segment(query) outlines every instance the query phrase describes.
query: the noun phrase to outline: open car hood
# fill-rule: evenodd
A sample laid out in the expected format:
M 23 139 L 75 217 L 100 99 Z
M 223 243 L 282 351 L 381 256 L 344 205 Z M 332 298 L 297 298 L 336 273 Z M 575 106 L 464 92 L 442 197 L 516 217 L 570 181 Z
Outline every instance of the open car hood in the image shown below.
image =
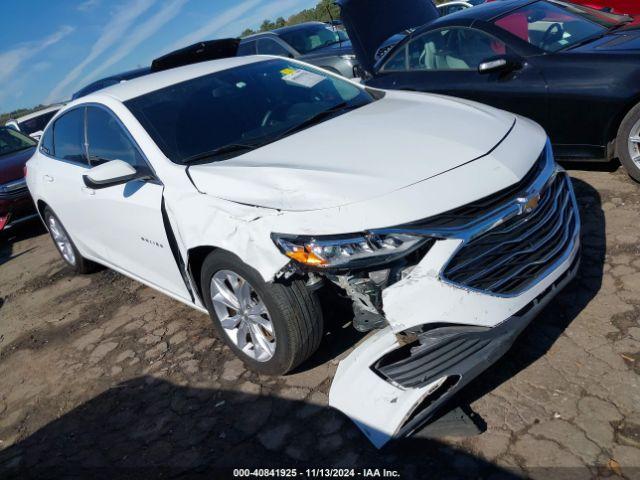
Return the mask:
M 199 192 L 237 203 L 285 211 L 310 211 L 328 209 L 352 204 L 388 194 L 454 169 L 485 155 L 501 142 L 513 126 L 515 115 L 476 103 L 457 100 L 448 97 L 404 92 L 387 92 L 387 97 L 240 156 L 224 161 L 189 167 L 189 175 Z
M 385 41 L 394 35 L 403 31 L 421 26 L 439 17 L 439 14 L 432 0 L 336 0 L 341 9 L 341 18 L 352 42 L 354 51 L 361 66 L 371 74 L 376 60 L 376 52 Z
M 158 72 L 181 66 L 218 59 L 235 57 L 240 43 L 240 39 L 234 38 L 224 39 L 200 42 L 169 53 L 161 57 L 154 59 L 151 66 L 151 72 Z

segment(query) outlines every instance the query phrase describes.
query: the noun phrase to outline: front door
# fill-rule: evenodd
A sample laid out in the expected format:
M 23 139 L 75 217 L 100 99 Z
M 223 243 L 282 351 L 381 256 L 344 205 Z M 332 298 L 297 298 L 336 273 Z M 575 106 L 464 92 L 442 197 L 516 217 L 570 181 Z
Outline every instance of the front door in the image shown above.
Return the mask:
M 538 68 L 528 60 L 522 58 L 522 67 L 509 72 L 479 73 L 478 68 L 480 64 L 488 59 L 506 55 L 514 55 L 504 42 L 480 30 L 468 27 L 448 27 L 422 34 L 414 39 L 387 61 L 377 76 L 369 84 L 382 88 L 419 91 L 449 95 L 476 101 L 498 108 L 528 117 L 544 125 L 547 119 L 547 100 L 546 83 Z
M 89 160 L 93 166 L 112 160 L 123 160 L 141 172 L 148 174 L 148 179 L 131 181 L 126 184 L 88 191 L 86 197 L 94 217 L 92 232 L 94 242 L 100 246 L 108 262 L 121 269 L 185 299 L 191 299 L 171 249 L 162 213 L 163 186 L 154 176 L 150 167 L 130 135 L 112 112 L 103 107 L 89 106 L 87 112 L 86 138 Z

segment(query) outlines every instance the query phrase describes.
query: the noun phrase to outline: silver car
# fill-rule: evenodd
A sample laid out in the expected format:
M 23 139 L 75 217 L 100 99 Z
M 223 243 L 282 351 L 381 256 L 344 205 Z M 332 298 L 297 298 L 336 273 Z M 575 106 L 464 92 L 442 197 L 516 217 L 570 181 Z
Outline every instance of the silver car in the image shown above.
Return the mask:
M 320 22 L 307 22 L 300 24 L 281 28 L 249 36 L 242 39 L 238 52 L 238 56 L 242 56 L 260 54 L 273 55 L 297 59 L 317 66 L 349 78 L 354 78 L 354 69 L 357 65 L 350 40 L 346 32 L 331 25 Z

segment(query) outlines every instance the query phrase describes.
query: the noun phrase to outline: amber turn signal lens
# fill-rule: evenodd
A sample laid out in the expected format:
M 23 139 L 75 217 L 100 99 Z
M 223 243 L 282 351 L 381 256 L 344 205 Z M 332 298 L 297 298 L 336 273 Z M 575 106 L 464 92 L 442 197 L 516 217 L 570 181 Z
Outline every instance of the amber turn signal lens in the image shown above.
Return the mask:
M 292 251 L 286 252 L 287 256 L 300 263 L 311 266 L 322 266 L 327 264 L 328 262 L 315 254 L 306 247 L 305 248 L 297 247 Z

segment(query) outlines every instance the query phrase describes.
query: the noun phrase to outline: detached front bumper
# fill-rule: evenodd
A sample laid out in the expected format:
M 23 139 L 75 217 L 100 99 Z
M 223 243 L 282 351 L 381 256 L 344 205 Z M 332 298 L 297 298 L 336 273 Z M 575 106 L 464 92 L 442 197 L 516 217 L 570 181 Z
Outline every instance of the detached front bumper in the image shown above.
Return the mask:
M 380 330 L 363 341 L 339 366 L 332 384 L 329 396 L 329 404 L 349 416 L 378 449 L 392 439 L 409 436 L 431 419 L 441 406 L 462 388 L 506 353 L 519 335 L 560 290 L 575 277 L 579 266 L 579 245 L 575 251 L 556 277 L 538 296 L 518 312 L 493 328 L 467 326 L 437 328 L 426 333 L 426 343 L 402 345 L 390 327 Z

